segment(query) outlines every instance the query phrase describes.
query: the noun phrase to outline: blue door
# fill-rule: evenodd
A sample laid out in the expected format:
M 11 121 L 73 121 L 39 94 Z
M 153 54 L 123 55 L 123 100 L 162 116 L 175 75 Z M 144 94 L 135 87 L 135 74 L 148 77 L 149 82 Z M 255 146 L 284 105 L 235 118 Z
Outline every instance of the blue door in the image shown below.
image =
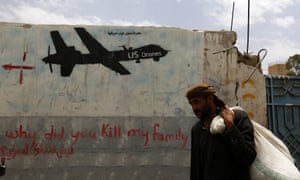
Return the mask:
M 293 157 L 295 158 L 298 169 L 300 169 L 300 77 L 294 76 L 265 76 L 266 86 L 267 106 L 267 110 L 268 128 L 276 135 L 283 140 L 283 141 L 288 147 Z

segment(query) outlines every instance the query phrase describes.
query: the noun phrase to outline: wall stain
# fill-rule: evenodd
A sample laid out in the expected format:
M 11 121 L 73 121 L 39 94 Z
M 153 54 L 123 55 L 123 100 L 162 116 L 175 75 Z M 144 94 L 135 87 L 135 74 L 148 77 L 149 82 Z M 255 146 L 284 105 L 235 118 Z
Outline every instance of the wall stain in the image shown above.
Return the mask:
M 242 96 L 243 100 L 248 99 L 248 98 L 251 99 L 255 99 L 256 97 L 256 96 L 250 93 L 247 93 Z

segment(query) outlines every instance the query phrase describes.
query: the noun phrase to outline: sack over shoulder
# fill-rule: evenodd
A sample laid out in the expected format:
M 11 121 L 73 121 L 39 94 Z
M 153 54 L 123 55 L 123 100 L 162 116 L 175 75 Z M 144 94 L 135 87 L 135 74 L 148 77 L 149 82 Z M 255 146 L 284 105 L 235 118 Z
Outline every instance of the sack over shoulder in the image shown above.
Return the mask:
M 255 146 L 256 148 L 257 156 L 250 169 L 251 178 L 257 180 L 273 179 L 284 180 L 300 180 L 300 175 L 299 171 L 295 165 L 295 162 L 288 149 L 284 143 L 271 132 L 271 131 L 252 120 L 252 122 L 254 129 Z
M 293 180 L 300 180 L 300 173 L 295 164 L 295 160 L 294 160 L 285 144 L 276 136 L 272 132 L 255 121 L 251 120 L 254 130 L 254 134 L 255 146 L 257 154 L 256 158 L 250 167 L 250 171 L 251 179 L 258 180 Z M 210 131 L 213 134 L 217 134 L 222 133 L 225 129 L 224 119 L 220 116 L 216 116 L 212 121 Z M 234 107 L 229 108 L 232 109 L 244 110 L 241 107 L 238 106 Z

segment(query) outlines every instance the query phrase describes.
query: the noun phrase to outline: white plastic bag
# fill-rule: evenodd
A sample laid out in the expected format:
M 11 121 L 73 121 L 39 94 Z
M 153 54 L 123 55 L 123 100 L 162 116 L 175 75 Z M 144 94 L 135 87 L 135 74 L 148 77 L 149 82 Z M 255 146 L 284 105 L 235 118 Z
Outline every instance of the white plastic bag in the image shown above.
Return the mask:
M 255 146 L 257 154 L 256 158 L 250 168 L 251 179 L 256 180 L 300 180 L 300 173 L 296 166 L 295 167 L 295 162 L 288 149 L 284 143 L 271 132 L 271 131 L 252 120 L 254 130 L 254 134 Z M 220 116 L 216 116 L 211 123 L 210 130 L 211 134 L 215 134 L 222 133 L 225 129 L 224 119 Z M 243 110 L 241 107 L 233 107 L 229 109 L 236 109 Z

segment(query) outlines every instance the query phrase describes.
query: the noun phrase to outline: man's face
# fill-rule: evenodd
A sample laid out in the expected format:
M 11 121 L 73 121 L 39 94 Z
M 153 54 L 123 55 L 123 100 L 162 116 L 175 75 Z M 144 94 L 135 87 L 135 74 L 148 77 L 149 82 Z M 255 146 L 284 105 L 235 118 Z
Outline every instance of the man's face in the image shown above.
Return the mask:
M 211 110 L 207 102 L 207 98 L 204 96 L 198 96 L 196 97 L 195 97 L 189 100 L 189 102 L 192 107 L 193 111 L 198 118 L 201 119 L 205 119 L 207 117 L 211 114 Z

